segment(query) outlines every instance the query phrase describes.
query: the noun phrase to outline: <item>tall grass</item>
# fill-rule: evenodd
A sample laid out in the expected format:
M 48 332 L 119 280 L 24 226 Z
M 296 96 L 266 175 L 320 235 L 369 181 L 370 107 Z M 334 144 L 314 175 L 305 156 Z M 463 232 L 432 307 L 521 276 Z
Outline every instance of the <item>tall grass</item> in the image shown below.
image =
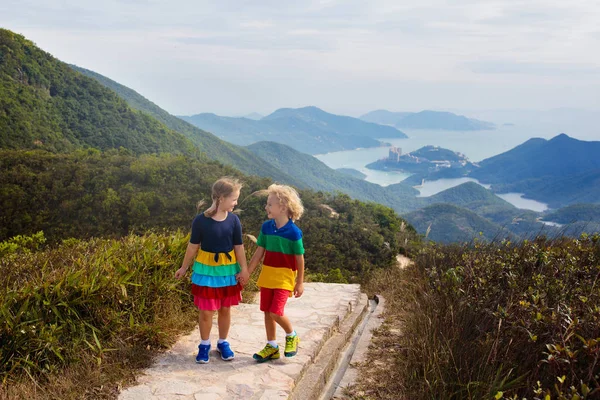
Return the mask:
M 169 346 L 178 334 L 193 328 L 197 321 L 197 312 L 191 299 L 188 280 L 176 281 L 173 275 L 183 259 L 189 236 L 180 232 L 171 233 L 163 232 L 138 236 L 130 235 L 119 240 L 95 239 L 84 241 L 69 239 L 56 247 L 38 251 L 11 251 L 0 258 L 0 397 L 17 398 L 92 398 L 114 397 L 118 391 L 118 384 L 131 379 L 136 368 L 147 366 L 156 351 Z
M 475 243 L 469 246 L 445 246 L 431 245 L 423 249 L 415 259 L 415 265 L 404 270 L 381 272 L 370 284 L 370 291 L 382 291 L 388 302 L 387 323 L 378 333 L 371 357 L 387 359 L 387 375 L 395 377 L 380 384 L 363 380 L 357 389 L 367 397 L 386 398 L 429 399 L 568 399 L 600 398 L 600 237 L 583 236 L 579 239 L 538 239 L 517 244 L 507 242 L 487 244 Z

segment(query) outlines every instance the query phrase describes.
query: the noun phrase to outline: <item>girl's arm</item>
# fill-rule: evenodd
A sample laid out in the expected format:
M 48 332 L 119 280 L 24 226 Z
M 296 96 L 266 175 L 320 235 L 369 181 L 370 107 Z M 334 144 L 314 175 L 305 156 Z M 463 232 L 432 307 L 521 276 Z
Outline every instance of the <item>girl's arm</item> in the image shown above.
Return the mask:
M 264 256 L 265 252 L 265 248 L 258 246 L 258 247 L 251 260 L 249 266 L 248 270 L 249 274 L 252 274 L 258 265 L 262 260 Z
M 294 289 L 294 297 L 301 297 L 303 293 L 304 287 L 303 289 L 304 275 L 304 255 L 295 255 L 296 260 L 297 272 L 295 288 Z
M 186 273 L 188 269 L 192 263 L 197 254 L 201 244 L 196 244 L 188 243 L 188 244 L 182 265 L 176 272 L 175 277 L 178 279 L 182 278 Z
M 237 275 L 238 281 L 243 285 L 245 285 L 249 279 L 249 275 L 245 251 L 243 243 L 240 245 L 234 245 L 234 250 L 238 263 L 240 264 L 241 270 Z

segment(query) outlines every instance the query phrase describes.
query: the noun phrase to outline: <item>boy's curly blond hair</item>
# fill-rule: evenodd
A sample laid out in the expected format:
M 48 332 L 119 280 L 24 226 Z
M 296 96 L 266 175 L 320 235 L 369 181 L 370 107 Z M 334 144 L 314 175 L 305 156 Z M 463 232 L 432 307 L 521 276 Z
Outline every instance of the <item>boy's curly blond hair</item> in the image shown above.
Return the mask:
M 285 206 L 288 211 L 288 217 L 295 221 L 299 219 L 304 212 L 304 207 L 297 191 L 293 188 L 289 186 L 285 185 L 275 184 L 271 184 L 267 190 L 269 195 L 273 195 L 277 197 L 279 201 L 279 204 Z

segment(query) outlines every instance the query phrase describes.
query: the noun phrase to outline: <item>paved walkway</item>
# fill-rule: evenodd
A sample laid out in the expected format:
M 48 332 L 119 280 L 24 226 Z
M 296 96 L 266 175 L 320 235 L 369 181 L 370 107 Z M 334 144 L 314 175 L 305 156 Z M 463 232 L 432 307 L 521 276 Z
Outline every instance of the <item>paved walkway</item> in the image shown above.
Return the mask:
M 195 357 L 199 340 L 198 329 L 183 337 L 168 351 L 157 359 L 154 365 L 139 377 L 137 385 L 124 390 L 119 396 L 120 400 L 173 399 L 262 399 L 287 399 L 295 386 L 338 324 L 357 304 L 360 294 L 359 285 L 311 283 L 305 285 L 305 292 L 301 298 L 289 298 L 286 310 L 300 338 L 299 352 L 295 357 L 287 358 L 282 355 L 280 359 L 259 364 L 252 359 L 252 355 L 266 344 L 262 311 L 260 312 L 257 304 L 243 304 L 232 309 L 232 324 L 229 340 L 237 357 L 232 361 L 222 361 L 215 350 L 217 338 L 216 319 L 213 326 L 211 358 L 208 364 L 195 364 Z M 278 326 L 278 342 L 283 350 L 285 333 Z

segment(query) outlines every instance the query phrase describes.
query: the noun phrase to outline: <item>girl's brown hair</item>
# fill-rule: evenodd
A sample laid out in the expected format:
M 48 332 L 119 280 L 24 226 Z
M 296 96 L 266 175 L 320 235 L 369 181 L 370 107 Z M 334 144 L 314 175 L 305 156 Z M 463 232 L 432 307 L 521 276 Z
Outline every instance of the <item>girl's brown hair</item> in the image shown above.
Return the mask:
M 218 210 L 219 204 L 221 198 L 230 196 L 233 192 L 239 192 L 244 185 L 237 179 L 232 177 L 223 177 L 216 181 L 212 186 L 212 195 L 211 193 L 212 205 L 208 209 L 204 211 L 204 214 L 209 217 L 214 216 Z M 199 213 L 201 209 L 205 202 L 203 200 L 197 203 L 197 210 Z
M 304 211 L 304 207 L 298 193 L 295 189 L 291 187 L 286 185 L 273 184 L 268 187 L 268 194 L 276 196 L 279 200 L 279 204 L 285 206 L 288 211 L 288 217 L 294 221 L 299 219 L 302 215 Z

